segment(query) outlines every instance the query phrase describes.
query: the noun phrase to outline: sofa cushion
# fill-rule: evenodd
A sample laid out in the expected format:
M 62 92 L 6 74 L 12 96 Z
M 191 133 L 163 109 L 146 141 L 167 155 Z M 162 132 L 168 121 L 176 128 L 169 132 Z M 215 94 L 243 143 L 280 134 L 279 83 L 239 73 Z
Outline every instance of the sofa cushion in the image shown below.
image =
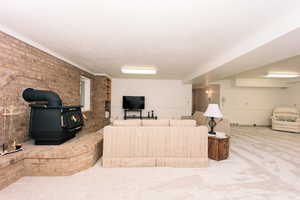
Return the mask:
M 273 112 L 273 116 L 277 117 L 286 116 L 290 116 L 298 118 L 299 116 L 299 110 L 295 107 L 278 107 L 276 108 L 275 108 Z
M 170 126 L 170 122 L 169 121 L 171 120 L 142 120 L 142 126 L 151 127 L 161 127 Z
M 277 116 L 277 118 L 280 122 L 281 121 L 296 122 L 297 118 L 298 117 L 292 116 Z
M 124 127 L 137 127 L 141 126 L 141 120 L 114 120 L 113 122 L 113 126 Z
M 172 127 L 176 126 L 177 127 L 195 127 L 196 125 L 196 121 L 194 120 L 170 120 L 170 126 Z

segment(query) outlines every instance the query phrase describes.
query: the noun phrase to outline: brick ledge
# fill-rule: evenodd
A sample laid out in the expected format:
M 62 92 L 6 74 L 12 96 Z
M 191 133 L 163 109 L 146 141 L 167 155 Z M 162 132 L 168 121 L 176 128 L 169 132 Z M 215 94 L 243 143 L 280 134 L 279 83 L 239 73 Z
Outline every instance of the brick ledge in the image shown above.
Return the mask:
M 103 139 L 102 130 L 97 132 L 81 135 L 77 135 L 76 137 L 61 145 L 55 146 L 37 146 L 31 141 L 24 144 L 24 151 L 2 157 L 0 160 L 0 190 L 24 176 L 62 176 L 71 175 L 86 169 L 94 165 L 98 159 L 102 156 L 102 151 Z

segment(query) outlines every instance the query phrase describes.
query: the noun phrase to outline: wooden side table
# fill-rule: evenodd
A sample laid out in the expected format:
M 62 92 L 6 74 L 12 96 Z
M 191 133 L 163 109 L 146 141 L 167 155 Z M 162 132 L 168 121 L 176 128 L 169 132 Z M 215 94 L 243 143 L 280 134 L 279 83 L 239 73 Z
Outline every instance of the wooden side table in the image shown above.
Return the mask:
M 227 136 L 226 138 L 219 138 L 215 136 L 208 136 L 208 157 L 211 159 L 218 161 L 227 159 L 229 155 L 230 137 Z

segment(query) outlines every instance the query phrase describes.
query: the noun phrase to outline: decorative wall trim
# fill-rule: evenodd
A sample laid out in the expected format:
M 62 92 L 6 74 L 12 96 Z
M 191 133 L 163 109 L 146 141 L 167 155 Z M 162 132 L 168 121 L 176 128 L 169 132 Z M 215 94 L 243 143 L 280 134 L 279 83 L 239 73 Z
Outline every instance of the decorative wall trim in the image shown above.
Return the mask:
M 110 79 L 114 78 L 110 75 L 105 73 L 94 73 L 95 76 L 104 76 Z

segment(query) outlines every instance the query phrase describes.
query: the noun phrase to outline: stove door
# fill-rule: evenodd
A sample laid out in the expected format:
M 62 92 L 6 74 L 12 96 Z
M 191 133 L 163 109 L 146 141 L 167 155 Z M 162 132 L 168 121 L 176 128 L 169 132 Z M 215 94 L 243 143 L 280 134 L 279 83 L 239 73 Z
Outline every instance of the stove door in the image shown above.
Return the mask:
M 77 130 L 81 129 L 84 123 L 83 122 L 83 117 L 81 112 L 79 111 L 70 111 L 63 113 L 64 128 L 69 132 L 73 132 Z

